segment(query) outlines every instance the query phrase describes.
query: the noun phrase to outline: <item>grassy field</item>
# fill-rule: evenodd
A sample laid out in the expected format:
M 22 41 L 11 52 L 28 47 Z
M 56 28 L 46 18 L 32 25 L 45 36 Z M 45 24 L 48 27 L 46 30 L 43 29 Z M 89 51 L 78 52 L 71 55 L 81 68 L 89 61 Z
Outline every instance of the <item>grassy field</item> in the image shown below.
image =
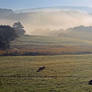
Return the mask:
M 88 81 L 92 79 L 92 55 L 61 55 L 57 56 L 20 56 L 12 56 L 4 57 L 6 56 L 0 57 L 0 92 L 92 92 L 92 86 L 90 85 L 88 85 Z M 43 71 L 39 72 L 36 72 L 37 70 L 40 66 L 44 66 L 46 67 Z
M 25 35 L 23 36 L 22 36 L 18 38 L 14 41 L 13 41 L 11 45 L 14 46 L 14 45 L 19 46 L 25 46 L 23 45 L 30 46 L 28 45 L 32 46 L 36 45 L 40 46 L 38 45 L 44 46 L 45 45 L 50 46 L 55 45 L 59 46 L 57 45 L 61 46 L 62 45 L 73 46 L 81 46 L 86 45 L 84 46 L 88 45 L 86 46 L 91 45 L 92 47 L 92 41 L 88 40 L 85 40 L 84 38 L 84 40 L 79 38 L 78 40 L 78 38 L 68 37 L 62 36 L 58 37 L 52 36 L 41 36 L 37 35 L 39 36 L 35 35 L 37 36 L 33 35 Z
M 19 54 L 20 55 L 33 55 L 29 53 L 34 53 L 36 55 L 54 55 L 69 54 L 79 54 L 92 53 L 92 41 L 88 40 L 78 39 L 70 37 L 66 37 L 62 36 L 63 37 L 44 36 L 40 36 L 30 35 L 32 36 L 28 35 L 24 35 L 24 36 L 17 38 L 15 41 L 11 42 L 11 47 L 12 51 L 8 51 L 11 53 L 12 52 L 16 52 L 16 50 Z

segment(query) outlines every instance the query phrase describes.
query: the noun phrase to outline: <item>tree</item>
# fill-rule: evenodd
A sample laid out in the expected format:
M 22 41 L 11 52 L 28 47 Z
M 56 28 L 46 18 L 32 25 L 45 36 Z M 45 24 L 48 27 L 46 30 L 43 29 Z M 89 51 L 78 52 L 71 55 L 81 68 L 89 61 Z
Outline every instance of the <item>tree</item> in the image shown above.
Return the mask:
M 6 49 L 10 48 L 10 42 L 14 40 L 17 36 L 16 31 L 11 27 L 7 25 L 0 25 L 0 49 Z
M 17 22 L 13 24 L 13 28 L 15 29 L 18 36 L 20 36 L 24 35 L 25 31 L 23 25 L 19 22 Z

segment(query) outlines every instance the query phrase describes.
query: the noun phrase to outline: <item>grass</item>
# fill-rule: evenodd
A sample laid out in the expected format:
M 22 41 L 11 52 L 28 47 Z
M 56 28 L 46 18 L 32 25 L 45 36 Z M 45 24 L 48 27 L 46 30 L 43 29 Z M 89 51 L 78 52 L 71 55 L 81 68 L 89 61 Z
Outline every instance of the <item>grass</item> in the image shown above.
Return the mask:
M 36 55 L 58 55 L 70 53 L 70 54 L 87 53 L 92 53 L 92 42 L 89 40 L 78 39 L 70 37 L 63 36 L 59 37 L 47 36 L 36 36 L 32 35 L 34 36 L 30 35 L 32 36 L 28 35 L 24 35 L 24 36 L 17 38 L 15 41 L 11 42 L 11 48 L 13 48 L 12 51 L 9 51 L 10 53 L 15 51 L 16 53 L 16 51 L 21 55 L 25 54 L 23 55 L 25 55 L 26 52 L 27 55 L 31 55 L 28 53 L 39 53 Z M 1 50 L 0 52 L 2 52 Z M 1 54 L 2 56 L 2 53 Z
M 92 86 L 90 85 L 88 85 L 88 81 L 92 79 L 92 55 L 61 55 L 57 56 L 23 56 L 16 56 L 0 57 L 0 92 L 92 92 Z M 47 68 L 42 71 L 38 73 L 37 70 L 40 66 L 44 66 Z
M 56 37 L 50 36 L 52 37 L 48 36 L 36 36 L 32 35 L 34 36 L 30 35 L 32 36 L 28 35 L 25 35 L 19 38 L 17 38 L 14 42 L 13 41 L 11 45 L 17 45 L 18 46 L 23 45 L 21 46 L 28 45 L 32 45 L 30 46 L 35 45 L 39 45 L 37 46 L 42 45 L 49 45 L 47 46 L 56 45 L 63 45 L 72 46 L 76 46 L 83 45 L 81 46 L 86 45 L 88 45 L 86 46 L 91 45 L 92 47 L 92 42 L 89 40 L 85 40 L 76 38 L 68 37 L 60 36 L 62 37 Z

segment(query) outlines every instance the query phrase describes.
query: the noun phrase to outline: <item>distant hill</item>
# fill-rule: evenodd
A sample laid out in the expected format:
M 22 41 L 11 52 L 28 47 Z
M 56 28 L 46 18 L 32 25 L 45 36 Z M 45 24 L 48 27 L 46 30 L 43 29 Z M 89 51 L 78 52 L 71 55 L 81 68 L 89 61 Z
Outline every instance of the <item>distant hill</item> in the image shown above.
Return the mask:
M 0 13 L 14 13 L 12 9 L 6 9 L 0 8 Z
M 13 15 L 14 17 L 14 13 L 13 10 L 9 9 L 0 9 L 0 19 L 10 19 L 10 21 Z
M 72 28 L 67 29 L 67 31 L 69 31 L 76 32 L 74 31 L 79 32 L 77 31 L 82 32 L 92 32 L 92 26 L 81 26 L 83 25 Z
M 45 10 L 52 9 L 50 10 L 54 9 L 67 10 L 77 10 L 84 11 L 90 13 L 92 13 L 92 8 L 90 7 L 86 7 L 78 6 L 80 7 L 74 6 L 58 6 L 56 7 L 43 7 L 39 8 L 25 9 L 17 10 L 14 12 L 21 13 L 25 12 L 23 13 L 28 12 L 35 12 Z
M 65 37 L 71 37 L 72 39 L 76 39 L 85 40 L 92 41 L 92 26 L 79 26 L 71 28 L 70 28 L 66 30 L 66 32 L 62 34 L 62 32 L 60 33 L 59 31 L 59 35 L 57 32 L 57 36 L 62 37 L 62 36 Z
M 22 22 L 22 23 L 24 26 L 27 34 L 36 35 L 45 35 L 45 36 L 49 35 L 53 36 L 58 35 L 65 32 L 65 30 L 71 28 L 76 27 L 81 25 L 86 26 L 92 26 L 92 18 L 91 11 L 92 9 L 88 7 L 78 7 L 66 6 L 68 7 L 63 6 L 61 7 L 54 7 L 44 8 L 30 9 L 26 9 L 22 10 L 14 11 L 10 9 L 0 9 L 0 24 L 7 24 L 11 25 L 15 22 L 18 21 Z M 67 30 L 66 32 L 68 32 Z

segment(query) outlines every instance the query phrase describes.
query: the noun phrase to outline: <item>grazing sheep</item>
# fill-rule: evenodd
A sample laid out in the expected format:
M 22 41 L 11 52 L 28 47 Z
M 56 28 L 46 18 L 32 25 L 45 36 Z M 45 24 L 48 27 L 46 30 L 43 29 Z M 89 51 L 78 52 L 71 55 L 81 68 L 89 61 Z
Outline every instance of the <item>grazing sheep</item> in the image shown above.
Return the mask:
M 46 68 L 45 66 L 43 66 L 39 67 L 40 68 L 36 71 L 39 72 L 40 72 Z
M 92 80 L 91 80 L 87 83 L 90 85 L 92 85 Z

